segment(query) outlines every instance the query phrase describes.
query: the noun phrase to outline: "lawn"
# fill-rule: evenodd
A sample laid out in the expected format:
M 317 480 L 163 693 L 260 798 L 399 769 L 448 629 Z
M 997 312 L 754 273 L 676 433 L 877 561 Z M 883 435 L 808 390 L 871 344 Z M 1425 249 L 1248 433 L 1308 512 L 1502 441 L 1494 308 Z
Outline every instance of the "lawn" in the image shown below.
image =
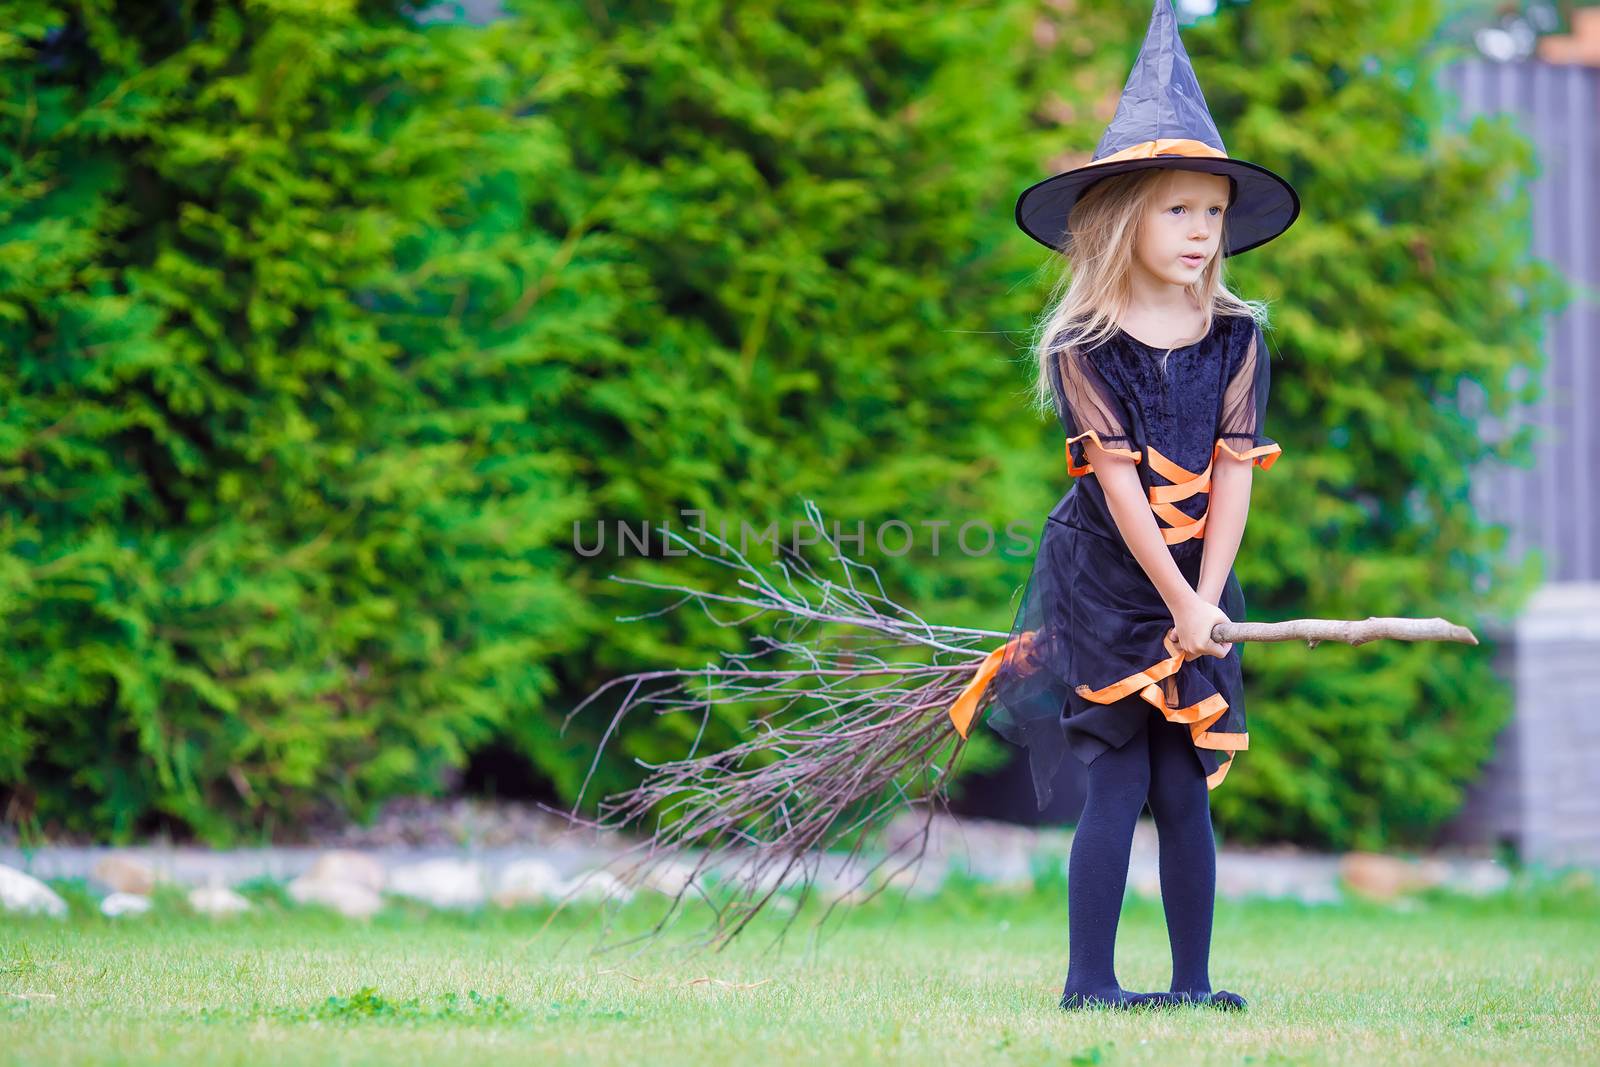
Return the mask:
M 1600 1061 L 1600 900 L 1590 880 L 1571 878 L 1487 900 L 1426 895 L 1406 906 L 1218 902 L 1212 981 L 1251 1000 L 1248 1014 L 1188 1007 L 1136 1013 L 1062 1012 L 1054 1006 L 1066 964 L 1066 904 L 1062 885 L 1013 896 L 976 886 L 955 886 L 931 901 L 874 901 L 818 938 L 802 923 L 776 944 L 771 923 L 723 953 L 692 952 L 682 944 L 594 955 L 595 926 L 580 915 L 493 911 L 455 916 L 402 905 L 365 924 L 287 905 L 279 891 L 262 886 L 254 914 L 220 922 L 187 915 L 174 898 L 138 919 L 103 920 L 79 891 L 71 920 L 0 918 L 0 1063 L 404 1063 L 770 1064 L 1179 1063 L 1591 1063 Z M 1130 897 L 1121 922 L 1118 978 L 1130 989 L 1162 988 L 1170 973 L 1160 902 Z M 635 904 L 622 919 L 638 922 L 650 904 Z

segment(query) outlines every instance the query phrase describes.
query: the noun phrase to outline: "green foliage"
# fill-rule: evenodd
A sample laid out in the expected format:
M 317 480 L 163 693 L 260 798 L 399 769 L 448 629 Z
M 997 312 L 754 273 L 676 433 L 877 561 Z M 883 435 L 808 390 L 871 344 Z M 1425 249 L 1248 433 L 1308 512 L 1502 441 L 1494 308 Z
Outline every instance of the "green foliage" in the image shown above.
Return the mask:
M 4 45 L 6 182 L 0 188 L 0 328 L 8 358 L 0 372 L 6 507 L 0 522 L 0 614 L 9 652 L 0 671 L 0 779 L 41 824 L 124 837 L 155 817 L 182 822 L 210 839 L 301 815 L 317 796 L 354 809 L 397 791 L 426 790 L 516 713 L 529 714 L 552 687 L 550 658 L 573 645 L 581 599 L 561 582 L 557 545 L 579 504 L 568 455 L 547 452 L 531 404 L 536 370 L 451 327 L 449 301 L 468 285 L 505 276 L 510 237 L 473 217 L 474 174 L 480 170 L 518 176 L 544 162 L 537 129 L 513 145 L 503 110 L 480 100 L 478 38 L 449 28 L 427 34 L 397 13 L 367 5 L 225 4 L 203 20 L 147 5 L 34 5 L 8 22 Z
M 557 448 L 579 456 L 594 521 L 682 525 L 681 511 L 703 511 L 711 528 L 793 531 L 807 496 L 848 531 L 886 519 L 962 521 L 1002 513 L 1017 486 L 1045 478 L 1048 455 L 1017 469 L 997 461 L 1040 440 L 1035 426 L 1016 424 L 1014 399 L 1022 386 L 994 333 L 1025 326 L 1031 303 L 1006 274 L 1016 248 L 994 221 L 1008 210 L 1027 147 L 1006 132 L 1022 128 L 1029 104 L 1019 74 L 1033 53 L 1021 45 L 1031 7 L 1015 3 L 956 11 L 934 3 L 843 5 L 831 1 L 775 4 L 609 4 L 602 18 L 586 5 L 527 3 L 493 33 L 495 49 L 534 111 L 565 133 L 564 166 L 529 195 L 521 219 L 533 283 L 522 326 L 561 337 L 561 365 L 544 397 Z M 733 633 L 682 613 L 595 631 L 593 648 L 564 672 L 573 702 L 609 675 L 646 668 L 695 666 L 732 647 Z M 929 557 L 922 543 L 900 559 L 870 553 L 899 598 L 953 615 L 1001 599 L 1017 558 Z M 601 554 L 581 561 L 570 580 L 606 616 L 662 607 L 662 593 L 641 594 L 605 580 L 609 574 L 669 584 L 725 580 L 725 571 L 660 551 L 623 553 L 612 537 Z M 510 732 L 569 795 L 585 770 L 605 714 L 595 711 L 558 739 L 550 717 L 520 716 Z M 696 717 L 641 722 L 622 736 L 621 753 L 650 761 L 683 754 L 701 726 Z M 706 745 L 728 740 L 732 723 L 710 722 Z M 600 784 L 618 783 L 618 769 L 602 767 Z
M 1010 222 L 1016 191 L 1099 138 L 1148 13 L 1122 4 L 752 3 L 518 3 L 488 27 L 414 24 L 399 4 L 220 3 L 206 18 L 141 4 L 11 2 L 0 33 L 0 247 L 0 470 L 6 506 L 0 517 L 0 787 L 38 823 L 122 838 L 167 819 L 215 840 L 300 819 L 321 800 L 360 812 L 392 793 L 438 790 L 478 745 L 509 741 L 568 798 L 588 771 L 604 708 L 560 731 L 563 712 L 607 677 L 647 667 L 695 666 L 733 638 L 708 618 L 613 619 L 663 604 L 607 575 L 698 585 L 719 571 L 661 550 L 622 552 L 612 524 L 678 523 L 681 509 L 788 533 L 806 496 L 847 528 L 900 518 L 920 533 L 903 557 L 864 548 L 892 595 L 939 622 L 1004 629 L 1026 556 L 958 552 L 952 531 L 972 519 L 1031 530 L 1066 486 L 1056 427 L 1027 419 L 1022 347 L 1051 265 Z M 1229 149 L 1285 171 L 1307 206 L 1289 235 L 1231 265 L 1238 291 L 1277 302 L 1272 430 L 1286 454 L 1259 482 L 1238 569 L 1255 618 L 1438 614 L 1471 623 L 1512 610 L 1515 573 L 1466 500 L 1472 463 L 1518 447 L 1483 441 L 1452 401 L 1470 379 L 1503 411 L 1513 367 L 1535 364 L 1549 280 L 1526 261 L 1526 202 L 1493 195 L 1531 166 L 1526 144 L 1502 123 L 1448 133 L 1428 75 L 1435 5 L 1255 2 L 1184 31 Z M 1233 838 L 1373 844 L 1419 836 L 1453 810 L 1510 703 L 1481 648 L 1388 645 L 1250 650 L 1252 747 L 1212 799 Z M 620 752 L 647 760 L 680 754 L 701 724 L 666 716 L 630 724 Z M 574 551 L 574 523 L 587 541 L 603 521 L 609 540 L 598 556 Z M 637 772 L 620 759 L 599 767 L 599 789 Z M 935 555 L 920 522 L 950 522 Z M 706 744 L 728 739 L 738 722 L 710 722 Z

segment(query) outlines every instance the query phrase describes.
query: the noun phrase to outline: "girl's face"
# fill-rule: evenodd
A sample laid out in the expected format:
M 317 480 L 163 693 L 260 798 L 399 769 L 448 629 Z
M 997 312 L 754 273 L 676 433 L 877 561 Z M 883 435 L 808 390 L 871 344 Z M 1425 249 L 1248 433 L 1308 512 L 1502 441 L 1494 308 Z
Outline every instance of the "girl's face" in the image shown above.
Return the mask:
M 1220 247 L 1223 220 L 1231 185 L 1225 176 L 1183 169 L 1165 171 L 1158 189 L 1139 225 L 1134 251 L 1134 267 L 1158 281 L 1181 287 L 1195 283 Z

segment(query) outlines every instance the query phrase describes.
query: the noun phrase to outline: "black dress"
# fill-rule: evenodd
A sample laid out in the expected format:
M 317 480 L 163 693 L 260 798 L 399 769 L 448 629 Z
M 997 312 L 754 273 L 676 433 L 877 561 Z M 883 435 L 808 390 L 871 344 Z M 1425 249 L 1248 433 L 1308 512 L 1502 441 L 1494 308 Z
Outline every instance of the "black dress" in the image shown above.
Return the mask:
M 1085 439 L 1132 458 L 1175 562 L 1192 587 L 1198 584 L 1212 465 L 1224 451 L 1268 469 L 1282 450 L 1262 432 L 1269 385 L 1269 362 L 1261 328 L 1251 317 L 1215 315 L 1203 339 L 1171 351 L 1163 372 L 1159 350 L 1120 331 L 1089 350 L 1056 347 L 1047 365 L 1066 442 L 1068 472 L 1077 479 L 1043 523 L 1038 550 L 1007 645 L 995 652 L 985 699 L 992 701 L 987 720 L 1005 739 L 1027 747 L 1039 806 L 1045 806 L 1064 750 L 1086 763 L 1133 738 L 1150 706 L 1189 728 L 1210 789 L 1221 783 L 1236 751 L 1248 747 L 1239 642 L 1221 659 L 1203 654 L 1189 659 L 1170 637 L 1174 621 L 1159 593 L 1122 537 L 1084 452 Z M 1218 606 L 1234 621 L 1244 621 L 1247 606 L 1231 568 Z

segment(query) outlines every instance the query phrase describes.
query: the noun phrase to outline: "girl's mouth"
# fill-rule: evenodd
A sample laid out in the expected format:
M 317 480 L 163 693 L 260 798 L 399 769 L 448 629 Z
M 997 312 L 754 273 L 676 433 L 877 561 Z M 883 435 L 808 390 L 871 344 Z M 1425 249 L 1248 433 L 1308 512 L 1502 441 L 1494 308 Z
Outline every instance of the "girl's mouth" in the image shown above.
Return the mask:
M 1197 254 L 1187 254 L 1180 257 L 1185 263 L 1191 266 L 1201 266 L 1205 261 L 1205 256 Z

